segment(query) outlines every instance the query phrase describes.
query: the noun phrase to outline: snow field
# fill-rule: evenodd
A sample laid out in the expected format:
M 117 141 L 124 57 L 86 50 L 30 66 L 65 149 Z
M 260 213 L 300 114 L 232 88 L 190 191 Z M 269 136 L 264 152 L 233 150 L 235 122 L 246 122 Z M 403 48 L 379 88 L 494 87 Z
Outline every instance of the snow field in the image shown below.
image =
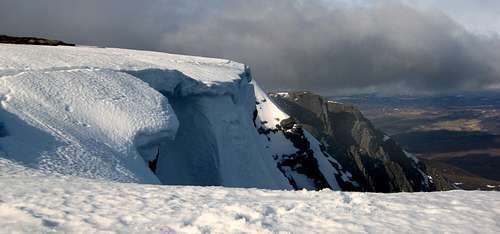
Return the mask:
M 20 177 L 0 177 L 0 184 L 3 190 L 0 194 L 0 222 L 1 232 L 11 233 L 22 232 L 45 233 L 49 232 L 66 233 L 486 233 L 498 233 L 500 229 L 500 192 L 472 192 L 460 191 L 433 193 L 372 194 L 336 192 L 325 190 L 317 192 L 307 191 L 274 191 L 255 189 L 240 189 L 217 187 L 193 187 L 128 184 L 68 177 Z

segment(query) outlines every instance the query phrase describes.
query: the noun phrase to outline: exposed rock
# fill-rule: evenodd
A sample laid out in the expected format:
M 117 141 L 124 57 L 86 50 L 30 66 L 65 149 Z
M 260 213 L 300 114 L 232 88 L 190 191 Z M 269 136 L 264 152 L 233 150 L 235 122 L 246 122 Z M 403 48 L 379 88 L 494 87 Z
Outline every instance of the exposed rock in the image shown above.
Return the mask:
M 279 171 L 283 174 L 293 188 L 297 190 L 305 189 L 312 190 L 321 190 L 327 188 L 337 190 L 355 190 L 354 187 L 359 187 L 358 183 L 352 179 L 352 175 L 340 165 L 338 161 L 326 152 L 324 147 L 294 119 L 283 113 L 269 100 L 260 98 L 256 105 L 256 110 L 264 110 L 262 106 L 266 106 L 269 115 L 269 110 L 273 108 L 275 118 L 263 121 L 255 117 L 262 113 L 254 112 L 254 125 L 260 135 L 265 135 L 269 144 L 271 144 L 264 147 L 271 150 L 273 158 Z M 293 149 L 286 149 L 291 142 Z M 284 114 L 279 116 L 278 112 Z M 271 147 L 275 147 L 273 152 Z
M 314 152 L 310 148 L 310 144 L 301 127 L 296 124 L 294 119 L 290 118 L 281 121 L 278 129 L 282 131 L 285 137 L 291 141 L 297 150 L 296 153 L 288 155 L 276 155 L 274 156 L 278 163 L 278 167 L 282 173 L 286 174 L 284 167 L 287 167 L 296 172 L 306 176 L 313 181 L 316 189 L 320 190 L 325 188 L 329 188 L 328 183 L 321 172 L 320 173 L 318 162 L 313 156 Z M 295 189 L 300 189 L 293 180 L 289 180 Z
M 341 165 L 353 174 L 353 179 L 361 184 L 361 191 L 378 192 L 398 192 L 431 191 L 446 188 L 442 185 L 447 183 L 439 180 L 440 184 L 437 188 L 434 182 L 427 174 L 427 170 L 424 164 L 420 162 L 410 154 L 406 152 L 392 139 L 373 127 L 370 121 L 366 119 L 358 109 L 352 106 L 324 100 L 321 96 L 308 92 L 293 92 L 286 95 L 273 94 L 269 95 L 277 105 L 284 111 L 295 118 L 302 126 L 316 137 L 321 140 L 329 154 L 335 155 Z
M 4 35 L 0 35 L 0 43 L 11 44 L 23 44 L 38 45 L 59 46 L 75 46 L 75 44 L 66 43 L 62 41 L 49 39 L 32 37 L 16 37 Z

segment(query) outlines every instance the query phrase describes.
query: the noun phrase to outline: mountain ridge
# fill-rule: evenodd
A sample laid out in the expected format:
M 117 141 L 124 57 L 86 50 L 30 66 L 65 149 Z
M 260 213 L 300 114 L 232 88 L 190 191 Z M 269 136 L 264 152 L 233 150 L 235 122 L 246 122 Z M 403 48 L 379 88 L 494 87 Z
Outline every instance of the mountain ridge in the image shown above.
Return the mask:
M 374 128 L 370 121 L 365 118 L 359 110 L 353 106 L 339 103 L 334 101 L 329 101 L 322 97 L 311 92 L 301 92 L 269 93 L 270 96 L 280 108 L 292 116 L 306 129 L 326 145 L 326 151 L 334 156 L 353 174 L 353 178 L 361 184 L 362 191 L 377 192 L 404 192 L 445 190 L 451 189 L 447 182 L 443 180 L 439 174 L 428 175 L 427 168 L 412 155 L 405 151 L 392 139 L 382 132 Z

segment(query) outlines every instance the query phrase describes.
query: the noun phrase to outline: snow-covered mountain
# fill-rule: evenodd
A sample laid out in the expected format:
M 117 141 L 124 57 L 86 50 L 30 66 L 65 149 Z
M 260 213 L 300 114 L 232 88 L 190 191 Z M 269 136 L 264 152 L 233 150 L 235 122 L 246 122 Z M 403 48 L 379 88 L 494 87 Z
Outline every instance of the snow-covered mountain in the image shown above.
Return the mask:
M 330 188 L 336 190 L 357 185 L 332 155 L 327 154 L 318 141 L 275 106 L 252 78 L 248 66 L 228 60 L 194 57 L 153 52 L 106 48 L 78 47 L 58 47 L 0 44 L 0 147 L 1 159 L 46 175 L 67 175 L 116 181 L 176 185 L 217 185 L 235 187 L 251 187 L 275 189 L 315 189 Z
M 280 189 L 342 190 L 359 186 L 336 160 L 313 136 L 277 107 L 258 86 L 245 65 L 226 60 L 119 49 L 82 47 L 55 47 L 0 44 L 0 207 L 0 233 L 275 233 L 279 232 L 316 233 L 472 233 L 499 233 L 499 193 L 458 191 L 442 193 L 396 194 L 342 193 L 329 190 L 313 191 L 277 191 L 218 187 L 164 186 L 157 185 L 210 185 Z

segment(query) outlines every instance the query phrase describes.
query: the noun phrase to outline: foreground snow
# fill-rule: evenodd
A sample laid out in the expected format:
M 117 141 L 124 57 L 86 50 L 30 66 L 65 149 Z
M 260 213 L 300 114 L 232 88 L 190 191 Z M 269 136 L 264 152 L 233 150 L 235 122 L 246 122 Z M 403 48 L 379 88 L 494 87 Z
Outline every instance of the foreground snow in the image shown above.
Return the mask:
M 53 232 L 66 233 L 98 233 L 102 232 L 141 233 L 208 233 L 270 233 L 275 232 L 312 233 L 500 233 L 500 192 L 471 192 L 459 191 L 436 193 L 392 194 L 374 194 L 335 192 L 328 190 L 318 192 L 296 191 L 274 191 L 254 189 L 236 189 L 217 187 L 192 187 L 127 184 L 104 181 L 96 181 L 70 177 L 32 177 L 20 176 L 0 176 L 0 233 L 20 232 L 27 233 Z

